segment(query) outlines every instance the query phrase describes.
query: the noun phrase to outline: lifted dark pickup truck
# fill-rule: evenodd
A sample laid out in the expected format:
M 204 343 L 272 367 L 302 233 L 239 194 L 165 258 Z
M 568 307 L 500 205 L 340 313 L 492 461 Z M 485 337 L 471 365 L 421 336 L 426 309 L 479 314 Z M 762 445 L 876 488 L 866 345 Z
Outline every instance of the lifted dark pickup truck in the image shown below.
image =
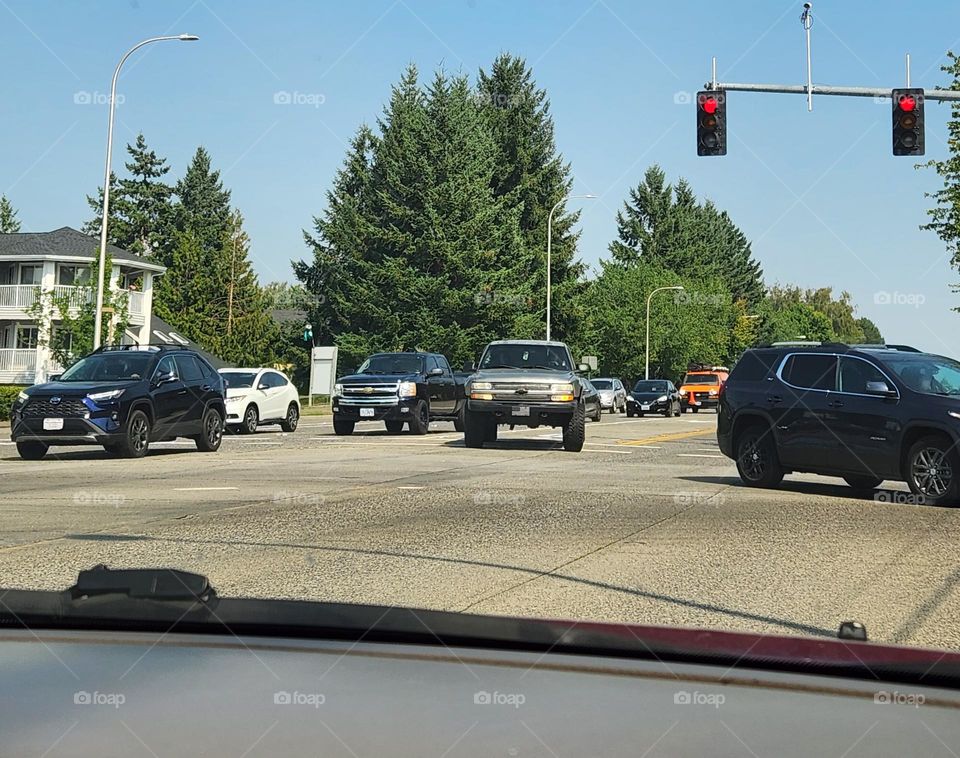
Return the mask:
M 354 374 L 342 377 L 336 382 L 332 402 L 334 431 L 338 435 L 351 435 L 358 420 L 383 420 L 389 433 L 399 433 L 406 422 L 413 434 L 427 434 L 430 421 L 441 420 L 453 421 L 457 431 L 463 431 L 464 387 L 465 378 L 456 376 L 452 371 L 446 358 L 440 354 L 416 352 L 378 353 L 367 359 Z
M 570 351 L 565 343 L 525 340 L 491 342 L 484 350 L 477 372 L 469 377 L 465 389 L 467 404 L 464 419 L 466 447 L 477 448 L 496 440 L 498 425 L 537 427 L 541 426 L 562 427 L 564 450 L 579 452 L 584 445 L 585 427 L 584 384 L 576 372 Z

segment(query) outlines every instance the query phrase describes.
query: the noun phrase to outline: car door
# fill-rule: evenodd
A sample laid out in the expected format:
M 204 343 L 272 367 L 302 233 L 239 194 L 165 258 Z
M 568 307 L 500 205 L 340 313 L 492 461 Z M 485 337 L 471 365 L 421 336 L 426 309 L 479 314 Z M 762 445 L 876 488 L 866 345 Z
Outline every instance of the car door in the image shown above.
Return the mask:
M 263 404 L 261 410 L 261 418 L 273 420 L 281 418 L 285 416 L 287 401 L 285 389 L 287 383 L 284 377 L 274 371 L 265 371 L 260 378 L 259 387 L 263 387 Z
M 902 426 L 892 410 L 899 401 L 899 392 L 895 398 L 867 393 L 867 382 L 882 382 L 890 389 L 898 392 L 894 381 L 872 362 L 857 356 L 840 356 L 837 393 L 830 400 L 835 432 L 839 441 L 837 461 L 842 470 L 879 478 L 898 476 L 900 440 L 903 432 Z
M 205 408 L 210 385 L 195 357 L 184 353 L 175 356 L 175 362 L 187 393 L 188 400 L 182 416 L 178 423 L 181 429 L 179 435 L 198 434 L 201 429 L 201 421 Z
M 163 437 L 177 434 L 182 419 L 190 403 L 190 398 L 172 354 L 161 358 L 154 371 L 151 380 L 152 393 L 154 405 L 154 436 Z
M 452 412 L 452 408 L 446 399 L 446 394 L 444 389 L 445 383 L 443 375 L 431 375 L 431 372 L 441 368 L 435 355 L 427 355 L 424 362 L 426 376 L 425 380 L 430 404 L 431 412 L 435 414 L 441 415 Z
M 456 384 L 452 370 L 446 358 L 440 354 L 435 356 L 438 367 L 443 370 L 442 381 L 442 392 L 443 412 L 447 414 L 452 414 L 456 407 Z
M 829 404 L 836 388 L 837 358 L 836 354 L 798 352 L 787 355 L 781 365 L 775 381 L 769 383 L 766 399 L 767 410 L 775 422 L 780 461 L 785 467 L 803 470 L 830 469 L 836 462 L 836 455 L 839 445 L 836 435 L 831 428 L 834 422 L 831 417 L 833 410 Z

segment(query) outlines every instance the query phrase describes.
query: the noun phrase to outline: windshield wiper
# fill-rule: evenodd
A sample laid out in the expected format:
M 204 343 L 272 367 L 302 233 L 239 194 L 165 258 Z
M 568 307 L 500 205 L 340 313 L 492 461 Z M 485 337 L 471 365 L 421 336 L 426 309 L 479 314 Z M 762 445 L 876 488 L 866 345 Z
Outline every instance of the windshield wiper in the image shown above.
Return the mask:
M 518 370 L 521 368 L 516 366 L 504 364 L 492 364 L 494 365 L 484 366 L 482 370 L 491 369 L 513 369 Z
M 530 368 L 535 369 L 539 369 L 555 371 L 567 371 L 571 370 L 563 366 L 553 366 L 541 365 L 536 365 L 530 366 Z

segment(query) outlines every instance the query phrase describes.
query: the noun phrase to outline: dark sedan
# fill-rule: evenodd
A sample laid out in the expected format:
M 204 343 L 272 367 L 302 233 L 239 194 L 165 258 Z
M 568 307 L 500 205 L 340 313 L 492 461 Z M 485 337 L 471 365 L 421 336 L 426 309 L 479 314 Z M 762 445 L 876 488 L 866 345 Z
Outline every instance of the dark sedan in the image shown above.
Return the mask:
M 642 416 L 648 413 L 660 413 L 666 416 L 681 416 L 681 401 L 680 396 L 674 384 L 668 380 L 657 379 L 655 380 L 638 380 L 627 398 L 627 417 Z

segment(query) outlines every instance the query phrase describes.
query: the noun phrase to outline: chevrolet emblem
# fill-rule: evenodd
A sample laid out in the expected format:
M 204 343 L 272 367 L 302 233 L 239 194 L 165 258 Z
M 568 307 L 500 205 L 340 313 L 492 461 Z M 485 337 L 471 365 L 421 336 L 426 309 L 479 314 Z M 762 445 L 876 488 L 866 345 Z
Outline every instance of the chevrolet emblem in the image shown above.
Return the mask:
M 358 391 L 362 393 L 368 395 L 373 393 L 375 388 L 371 387 L 363 387 L 363 388 Z
M 515 394 L 519 395 L 523 395 L 527 394 L 528 390 L 526 388 L 520 387 L 515 390 Z

